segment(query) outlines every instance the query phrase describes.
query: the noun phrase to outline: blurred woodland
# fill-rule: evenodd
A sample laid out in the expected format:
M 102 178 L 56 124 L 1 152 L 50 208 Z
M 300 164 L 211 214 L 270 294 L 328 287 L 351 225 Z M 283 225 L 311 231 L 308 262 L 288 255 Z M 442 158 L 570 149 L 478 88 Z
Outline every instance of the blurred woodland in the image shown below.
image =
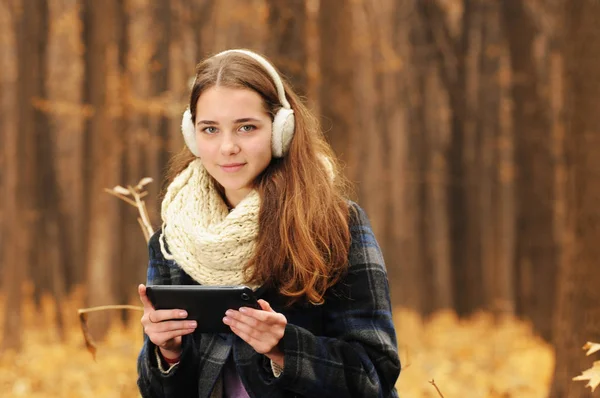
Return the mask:
M 103 191 L 108 187 L 134 185 L 143 177 L 154 178 L 145 199 L 152 226 L 159 226 L 159 185 L 169 157 L 184 146 L 179 127 L 197 61 L 227 48 L 250 48 L 269 56 L 320 117 L 327 136 L 356 187 L 354 197 L 367 211 L 387 262 L 394 306 L 417 316 L 398 316 L 399 346 L 418 350 L 412 366 L 401 375 L 399 385 L 403 385 L 435 342 L 449 341 L 420 371 L 425 376 L 455 351 L 446 333 L 461 333 L 464 347 L 494 344 L 493 367 L 481 366 L 467 348 L 456 356 L 458 362 L 471 364 L 465 375 L 488 372 L 490 379 L 523 348 L 509 331 L 519 329 L 540 347 L 523 366 L 525 371 L 546 366 L 540 395 L 556 398 L 593 396 L 585 383 L 571 380 L 593 364 L 580 348 L 588 341 L 600 341 L 600 110 L 600 0 L 0 0 L 0 277 L 2 366 L 19 368 L 18 352 L 33 356 L 27 325 L 40 326 L 60 345 L 71 341 L 76 296 L 80 307 L 137 302 L 136 286 L 145 280 L 147 250 L 135 209 Z M 137 322 L 139 313 L 90 313 L 91 332 L 109 347 L 113 331 Z M 505 385 L 475 394 L 477 382 L 465 378 L 462 393 L 446 385 L 447 397 L 526 397 Z M 135 352 L 130 355 L 130 394 L 135 394 Z M 141 329 L 129 330 L 127 346 L 141 343 Z M 461 319 L 470 320 L 474 328 L 459 332 Z M 437 338 L 426 339 L 425 324 Z M 461 372 L 445 367 L 451 377 Z M 540 382 L 524 378 L 524 386 Z M 51 320 L 41 322 L 48 310 Z

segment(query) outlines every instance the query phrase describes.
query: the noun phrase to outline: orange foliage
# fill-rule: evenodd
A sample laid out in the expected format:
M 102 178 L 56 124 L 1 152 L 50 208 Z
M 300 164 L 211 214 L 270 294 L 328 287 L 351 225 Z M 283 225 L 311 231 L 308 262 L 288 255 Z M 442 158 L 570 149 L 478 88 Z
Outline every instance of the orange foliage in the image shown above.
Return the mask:
M 467 320 L 458 320 L 453 312 L 439 312 L 427 321 L 410 311 L 397 309 L 394 315 L 397 328 L 401 359 L 404 367 L 397 385 L 400 396 L 436 398 L 440 396 L 429 381 L 434 380 L 445 398 L 462 397 L 494 398 L 499 397 L 539 398 L 548 396 L 554 360 L 553 350 L 535 336 L 527 324 L 511 319 L 495 322 L 489 314 L 479 314 Z M 86 349 L 78 321 L 77 308 L 81 307 L 81 294 L 77 294 L 64 304 L 66 327 L 66 341 L 62 344 L 54 327 L 54 315 L 51 300 L 43 299 L 41 313 L 36 313 L 31 302 L 27 302 L 24 311 L 24 350 L 20 353 L 4 352 L 0 357 L 0 389 L 3 397 L 58 397 L 65 398 L 97 397 L 110 398 L 139 397 L 136 384 L 136 360 L 142 341 L 142 333 L 137 312 L 131 312 L 132 321 L 126 326 L 115 326 L 109 334 L 106 341 L 99 342 L 96 362 Z
M 511 318 L 495 321 L 490 314 L 480 313 L 466 320 L 459 320 L 452 311 L 440 311 L 427 321 L 412 312 L 398 309 L 394 314 L 398 337 L 401 360 L 403 364 L 403 370 L 397 385 L 400 396 L 413 397 L 440 397 L 428 381 L 433 379 L 445 398 L 463 397 L 498 398 L 518 397 L 523 398 L 544 398 L 548 395 L 553 374 L 554 354 L 551 347 L 533 334 L 529 324 Z
M 136 382 L 136 359 L 142 343 L 142 330 L 139 324 L 140 312 L 131 312 L 131 323 L 127 326 L 118 326 L 119 322 L 113 322 L 116 326 L 109 332 L 106 341 L 98 342 L 98 349 L 95 362 L 85 346 L 78 318 L 77 309 L 82 307 L 82 295 L 78 293 L 63 304 L 63 317 L 65 321 L 65 342 L 61 343 L 58 332 L 54 327 L 54 312 L 52 302 L 47 298 L 42 299 L 42 311 L 37 314 L 31 301 L 27 302 L 23 310 L 24 343 L 22 353 L 4 352 L 0 355 L 0 389 L 2 397 L 11 398 L 21 397 L 36 398 L 40 397 L 83 398 L 87 397 L 120 398 L 139 397 Z M 94 317 L 92 312 L 88 318 Z
M 580 381 L 588 381 L 588 384 L 586 386 L 591 388 L 592 392 L 600 385 L 600 361 L 595 361 L 592 367 L 588 369 L 583 371 L 581 375 L 574 377 L 573 380 Z M 586 354 L 588 356 L 600 351 L 600 344 L 597 343 L 587 342 L 582 348 L 587 351 Z

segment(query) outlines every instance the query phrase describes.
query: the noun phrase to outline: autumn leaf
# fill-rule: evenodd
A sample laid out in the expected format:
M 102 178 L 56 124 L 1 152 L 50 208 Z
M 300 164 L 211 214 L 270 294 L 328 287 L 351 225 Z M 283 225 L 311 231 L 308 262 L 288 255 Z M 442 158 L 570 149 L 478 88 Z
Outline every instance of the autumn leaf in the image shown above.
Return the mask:
M 115 192 L 124 195 L 130 195 L 130 191 L 127 189 L 119 185 L 118 185 L 113 188 L 114 193 Z
M 141 179 L 138 184 L 137 183 L 136 189 L 139 189 L 138 190 L 142 188 L 146 185 L 152 182 L 154 180 L 150 177 L 146 177 L 142 179 Z
M 582 372 L 581 376 L 574 377 L 573 380 L 583 381 L 585 380 L 589 380 L 588 384 L 585 387 L 589 386 L 593 392 L 600 383 L 600 361 L 595 361 L 592 367 Z
M 600 351 L 600 344 L 589 342 L 587 342 L 582 348 L 585 350 L 589 350 L 586 352 L 586 356 L 588 356 L 598 351 Z

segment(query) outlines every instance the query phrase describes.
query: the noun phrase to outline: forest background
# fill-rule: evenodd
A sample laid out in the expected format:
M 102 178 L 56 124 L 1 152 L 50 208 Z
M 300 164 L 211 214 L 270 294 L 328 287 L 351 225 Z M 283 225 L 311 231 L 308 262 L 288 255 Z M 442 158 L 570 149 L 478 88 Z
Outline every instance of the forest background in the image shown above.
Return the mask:
M 484 397 L 590 397 L 594 393 L 574 378 L 595 361 L 580 349 L 588 341 L 600 341 L 600 112 L 600 0 L 0 0 L 0 284 L 2 343 L 0 388 L 13 396 L 135 396 L 135 357 L 141 344 L 140 313 L 108 311 L 89 314 L 90 331 L 99 344 L 97 363 L 86 352 L 77 322 L 77 307 L 136 303 L 136 285 L 146 280 L 147 252 L 136 209 L 103 191 L 116 185 L 133 186 L 144 177 L 154 178 L 144 198 L 152 227 L 158 227 L 160 183 L 169 157 L 184 146 L 179 127 L 195 65 L 204 56 L 229 48 L 250 48 L 269 56 L 320 117 L 327 137 L 356 187 L 354 197 L 368 213 L 388 266 L 403 371 L 397 388 L 407 396 Z

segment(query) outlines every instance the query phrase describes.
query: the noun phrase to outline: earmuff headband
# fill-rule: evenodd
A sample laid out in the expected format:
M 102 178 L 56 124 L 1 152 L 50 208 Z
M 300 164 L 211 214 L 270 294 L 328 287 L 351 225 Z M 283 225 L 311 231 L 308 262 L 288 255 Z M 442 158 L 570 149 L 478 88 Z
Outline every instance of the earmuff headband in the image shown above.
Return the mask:
M 226 54 L 235 52 L 244 54 L 252 58 L 260 64 L 267 71 L 275 85 L 276 86 L 279 100 L 282 106 L 287 109 L 292 109 L 285 95 L 284 87 L 281 79 L 278 73 L 272 65 L 266 59 L 259 55 L 253 52 L 247 50 L 239 49 L 232 49 L 221 52 L 215 55 L 215 57 L 219 57 Z

